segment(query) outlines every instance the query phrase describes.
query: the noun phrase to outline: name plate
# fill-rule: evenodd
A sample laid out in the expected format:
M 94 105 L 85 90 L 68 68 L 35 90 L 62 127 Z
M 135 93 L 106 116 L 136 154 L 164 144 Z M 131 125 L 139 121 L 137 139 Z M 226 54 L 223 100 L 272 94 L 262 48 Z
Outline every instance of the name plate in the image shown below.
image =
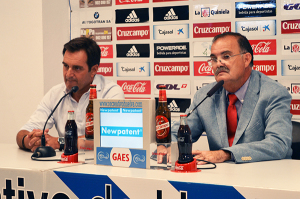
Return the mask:
M 107 147 L 97 147 L 96 153 L 97 155 L 96 154 L 97 161 L 96 159 L 96 164 L 102 165 L 117 166 L 124 167 L 141 168 L 146 169 L 146 150 L 140 149 L 117 148 Z

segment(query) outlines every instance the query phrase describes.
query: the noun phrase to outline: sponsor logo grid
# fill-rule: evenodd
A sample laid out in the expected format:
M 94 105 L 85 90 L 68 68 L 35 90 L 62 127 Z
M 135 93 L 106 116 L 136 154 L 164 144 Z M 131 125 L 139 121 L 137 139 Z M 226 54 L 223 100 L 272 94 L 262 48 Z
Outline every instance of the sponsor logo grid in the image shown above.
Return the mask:
M 97 72 L 117 82 L 123 89 L 126 97 L 136 94 L 141 94 L 136 98 L 154 98 L 158 96 L 157 81 L 164 80 L 164 84 L 168 85 L 170 98 L 175 97 L 177 89 L 181 89 L 181 81 L 188 81 L 189 92 L 183 92 L 192 99 L 195 92 L 198 88 L 197 81 L 214 82 L 214 74 L 212 68 L 206 63 L 209 58 L 212 38 L 218 34 L 231 31 L 241 33 L 249 39 L 254 55 L 254 61 L 253 70 L 259 71 L 281 83 L 287 80 L 294 79 L 294 87 L 289 86 L 293 99 L 297 90 L 296 84 L 300 83 L 299 77 L 300 65 L 297 56 L 300 52 L 300 40 L 298 36 L 300 32 L 300 1 L 294 0 L 287 1 L 281 0 L 225 2 L 220 0 L 212 2 L 208 0 L 201 1 L 159 0 L 117 0 L 113 2 L 109 1 L 95 1 L 91 4 L 81 2 L 78 10 L 79 22 L 75 22 L 80 28 L 74 36 L 84 36 L 92 38 L 98 43 L 101 49 L 101 63 Z M 164 2 L 171 2 L 168 4 L 159 4 Z M 286 19 L 285 15 L 292 16 Z

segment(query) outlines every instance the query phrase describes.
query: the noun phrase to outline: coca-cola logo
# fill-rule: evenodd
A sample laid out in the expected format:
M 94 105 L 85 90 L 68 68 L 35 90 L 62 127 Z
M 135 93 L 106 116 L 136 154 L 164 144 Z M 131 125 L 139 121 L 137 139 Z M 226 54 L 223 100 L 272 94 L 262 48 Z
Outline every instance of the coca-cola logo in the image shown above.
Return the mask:
M 253 54 L 256 55 L 276 55 L 276 40 L 274 39 L 270 40 L 251 40 L 249 41 L 253 50 Z
M 194 76 L 210 76 L 214 75 L 214 73 L 211 66 L 209 66 L 207 62 L 194 62 Z
M 120 85 L 125 95 L 126 94 L 151 94 L 150 84 L 151 84 L 149 80 L 145 80 L 147 81 L 117 81 L 117 84 Z

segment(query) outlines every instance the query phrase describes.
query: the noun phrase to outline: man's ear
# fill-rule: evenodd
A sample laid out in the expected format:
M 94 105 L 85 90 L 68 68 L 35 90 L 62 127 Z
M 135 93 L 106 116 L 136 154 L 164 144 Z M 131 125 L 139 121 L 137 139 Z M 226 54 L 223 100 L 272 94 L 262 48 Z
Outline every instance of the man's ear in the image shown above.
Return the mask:
M 97 73 L 99 65 L 95 64 L 97 65 L 92 66 L 91 70 L 91 74 L 93 78 Z
M 248 67 L 250 65 L 252 58 L 251 53 L 245 53 L 244 56 L 245 67 Z

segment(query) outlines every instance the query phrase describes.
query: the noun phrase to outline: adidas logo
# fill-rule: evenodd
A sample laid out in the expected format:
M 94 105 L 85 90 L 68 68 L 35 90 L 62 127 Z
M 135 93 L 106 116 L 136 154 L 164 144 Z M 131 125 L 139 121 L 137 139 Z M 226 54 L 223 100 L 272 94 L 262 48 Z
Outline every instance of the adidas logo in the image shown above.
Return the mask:
M 131 49 L 130 49 L 126 55 L 128 57 L 139 57 L 140 55 L 137 50 L 135 46 L 133 45 Z
M 176 103 L 174 99 L 168 106 L 169 110 L 173 112 L 180 112 L 180 109 Z
M 178 17 L 174 11 L 172 7 L 169 12 L 165 15 L 164 20 L 178 20 Z
M 134 10 L 132 10 L 132 11 L 127 17 L 127 19 L 125 19 L 125 22 L 129 22 L 127 23 L 132 22 L 139 22 L 140 20 L 137 16 Z

